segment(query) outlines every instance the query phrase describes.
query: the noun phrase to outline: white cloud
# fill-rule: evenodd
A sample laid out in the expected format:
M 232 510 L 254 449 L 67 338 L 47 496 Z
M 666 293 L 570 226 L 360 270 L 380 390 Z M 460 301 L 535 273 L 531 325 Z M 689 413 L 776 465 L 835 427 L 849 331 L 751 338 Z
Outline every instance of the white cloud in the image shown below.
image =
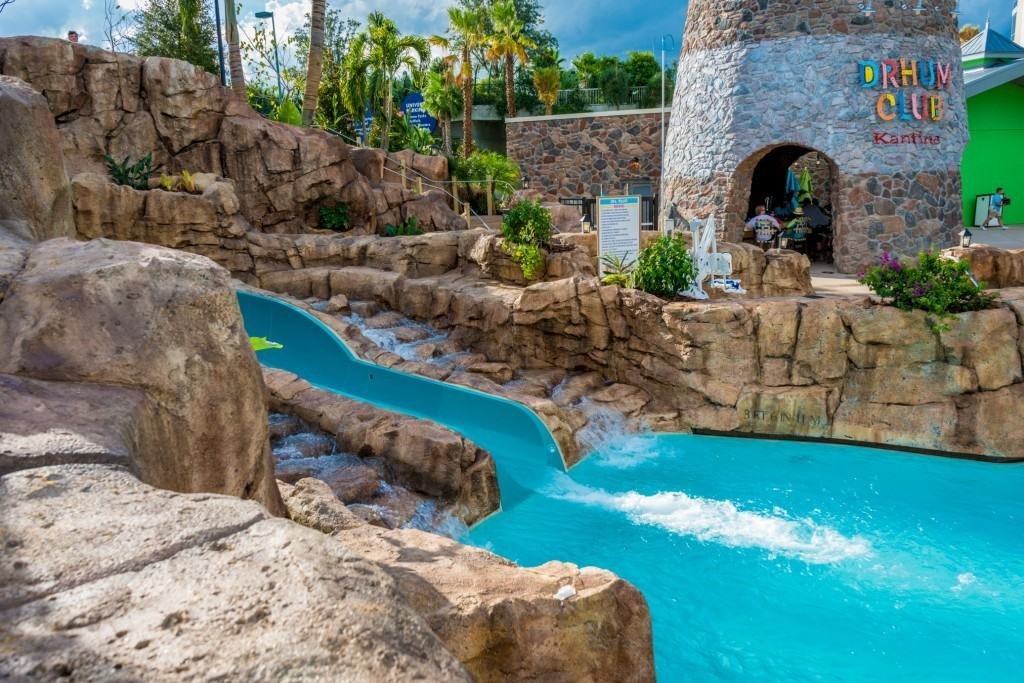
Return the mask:
M 87 10 L 87 11 L 92 9 L 93 4 L 93 0 L 82 0 L 81 4 L 82 4 L 83 9 Z

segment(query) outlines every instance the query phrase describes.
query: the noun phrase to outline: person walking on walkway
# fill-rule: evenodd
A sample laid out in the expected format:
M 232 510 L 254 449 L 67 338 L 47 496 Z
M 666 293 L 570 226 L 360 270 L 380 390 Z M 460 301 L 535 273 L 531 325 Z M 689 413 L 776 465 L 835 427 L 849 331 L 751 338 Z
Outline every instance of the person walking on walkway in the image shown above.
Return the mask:
M 989 212 L 984 225 L 981 227 L 985 230 L 994 217 L 998 226 L 1004 230 L 1006 229 L 1002 219 L 1003 208 L 1008 201 L 1005 196 L 1003 187 L 999 187 L 991 198 Z

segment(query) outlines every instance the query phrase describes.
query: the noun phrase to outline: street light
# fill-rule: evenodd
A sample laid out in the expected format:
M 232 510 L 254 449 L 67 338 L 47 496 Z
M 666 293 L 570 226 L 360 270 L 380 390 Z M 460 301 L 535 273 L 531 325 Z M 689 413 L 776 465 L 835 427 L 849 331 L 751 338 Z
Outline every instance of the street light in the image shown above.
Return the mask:
M 660 176 L 659 181 L 663 181 L 665 175 L 664 171 L 665 159 L 665 130 L 666 80 L 665 75 L 666 63 L 666 40 L 671 41 L 674 48 L 674 37 L 670 34 L 664 34 L 661 39 L 661 96 L 660 129 Z
M 278 44 L 276 32 L 276 24 L 274 18 L 274 13 L 271 11 L 261 11 L 255 13 L 255 17 L 259 19 L 270 19 L 272 26 L 272 31 L 275 55 L 275 71 L 276 71 L 279 101 L 283 100 L 283 90 L 281 78 L 281 73 L 280 69 Z
M 960 242 L 960 246 L 964 248 L 969 248 L 971 245 L 973 236 L 970 230 L 965 228 L 960 234 L 961 239 Z

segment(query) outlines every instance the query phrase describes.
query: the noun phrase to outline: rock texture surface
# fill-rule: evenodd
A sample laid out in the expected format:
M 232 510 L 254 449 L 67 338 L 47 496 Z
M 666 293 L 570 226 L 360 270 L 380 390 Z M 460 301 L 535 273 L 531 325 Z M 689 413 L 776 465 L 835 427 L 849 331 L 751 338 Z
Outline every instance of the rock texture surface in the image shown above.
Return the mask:
M 338 541 L 285 520 L 273 519 L 258 505 L 223 496 L 177 494 L 148 487 L 118 468 L 94 465 L 66 465 L 28 470 L 0 477 L 4 550 L 0 561 L 0 676 L 20 680 L 165 680 L 231 678 L 266 681 L 338 678 L 380 681 L 468 681 L 472 679 L 415 612 L 406 607 L 394 579 Z
M 0 196 L 5 198 L 0 204 L 0 221 L 10 221 L 9 230 L 23 238 L 39 240 L 54 237 L 74 237 L 74 227 L 68 183 L 63 157 L 61 139 L 45 99 L 25 83 L 17 78 L 0 76 L 0 148 L 3 152 L 0 162 Z
M 282 509 L 272 475 L 260 371 L 248 343 L 227 272 L 201 257 L 152 246 L 102 240 L 83 243 L 60 239 L 35 246 L 0 305 L 0 373 L 17 376 L 6 381 L 5 391 L 20 397 L 7 403 L 3 442 L 12 444 L 2 457 L 10 463 L 25 462 L 15 445 L 33 444 L 28 450 L 45 461 L 123 462 L 126 455 L 138 476 L 151 485 L 186 492 L 210 491 L 257 499 L 275 512 Z M 96 442 L 99 433 L 108 433 L 114 442 Z M 75 436 L 57 438 L 62 429 Z M 43 415 L 59 417 L 50 424 Z
M 654 681 L 651 636 L 647 605 L 639 591 L 604 570 L 553 562 L 534 568 L 521 568 L 486 551 L 460 545 L 442 537 L 413 530 L 386 531 L 359 523 L 317 482 L 305 479 L 284 493 L 290 516 L 332 533 L 346 546 L 380 563 L 393 578 L 403 599 L 427 621 L 441 640 L 479 682 L 519 680 L 582 681 Z M 563 587 L 572 586 L 574 595 L 563 600 L 554 595 Z
M 310 278 L 322 277 L 323 299 L 340 293 L 353 300 L 370 300 L 449 332 L 459 343 L 493 361 L 524 369 L 592 370 L 600 378 L 597 384 L 618 383 L 642 387 L 649 399 L 640 412 L 654 427 L 837 438 L 999 458 L 1024 458 L 1020 440 L 977 417 L 997 405 L 1010 406 L 1021 384 L 1021 290 L 1003 290 L 999 308 L 956 316 L 949 332 L 936 335 L 923 312 L 908 313 L 873 304 L 867 298 L 754 300 L 668 303 L 640 292 L 600 286 L 595 279 L 571 278 L 523 287 L 493 286 L 452 274 L 427 278 L 411 278 L 366 268 L 338 269 L 322 276 L 302 271 L 289 272 L 288 290 L 311 290 Z M 904 419 L 929 409 L 942 417 L 934 428 L 924 419 Z
M 342 202 L 349 204 L 351 220 L 358 231 L 376 232 L 415 215 L 425 230 L 449 230 L 465 227 L 465 221 L 446 206 L 442 195 L 421 195 L 394 182 L 372 180 L 361 173 L 352 157 L 352 148 L 333 135 L 265 120 L 218 83 L 216 77 L 181 61 L 154 57 L 142 58 L 52 39 L 21 37 L 0 39 L 0 72 L 23 80 L 44 94 L 63 138 L 65 157 L 72 176 L 83 171 L 103 172 L 103 154 L 137 159 L 152 151 L 156 166 L 174 174 L 182 170 L 211 173 L 236 181 L 240 215 L 258 231 L 296 233 L 318 225 L 318 208 Z
M 265 369 L 264 374 L 271 409 L 293 415 L 333 436 L 339 449 L 373 461 L 381 461 L 388 474 L 387 480 L 451 505 L 456 516 L 467 524 L 472 524 L 500 508 L 500 498 L 494 462 L 488 453 L 456 433 L 435 423 L 404 416 L 313 387 L 307 382 L 288 372 Z
M 992 247 L 984 244 L 977 244 L 968 248 L 956 247 L 944 251 L 945 254 L 957 259 L 966 259 L 970 264 L 973 275 L 980 281 L 984 282 L 988 288 L 1008 288 L 1024 286 L 1024 249 L 1009 250 Z

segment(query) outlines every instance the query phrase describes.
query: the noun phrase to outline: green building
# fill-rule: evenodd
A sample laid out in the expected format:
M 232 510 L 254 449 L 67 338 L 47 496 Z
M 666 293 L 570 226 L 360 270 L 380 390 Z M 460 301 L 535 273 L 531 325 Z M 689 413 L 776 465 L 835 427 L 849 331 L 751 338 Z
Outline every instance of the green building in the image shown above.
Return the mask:
M 976 195 L 993 193 L 996 187 L 1001 186 L 1013 201 L 1004 211 L 1004 224 L 1024 224 L 1024 48 L 986 25 L 979 34 L 963 45 L 962 52 L 970 140 L 962 161 L 962 176 L 965 225 L 974 225 Z

